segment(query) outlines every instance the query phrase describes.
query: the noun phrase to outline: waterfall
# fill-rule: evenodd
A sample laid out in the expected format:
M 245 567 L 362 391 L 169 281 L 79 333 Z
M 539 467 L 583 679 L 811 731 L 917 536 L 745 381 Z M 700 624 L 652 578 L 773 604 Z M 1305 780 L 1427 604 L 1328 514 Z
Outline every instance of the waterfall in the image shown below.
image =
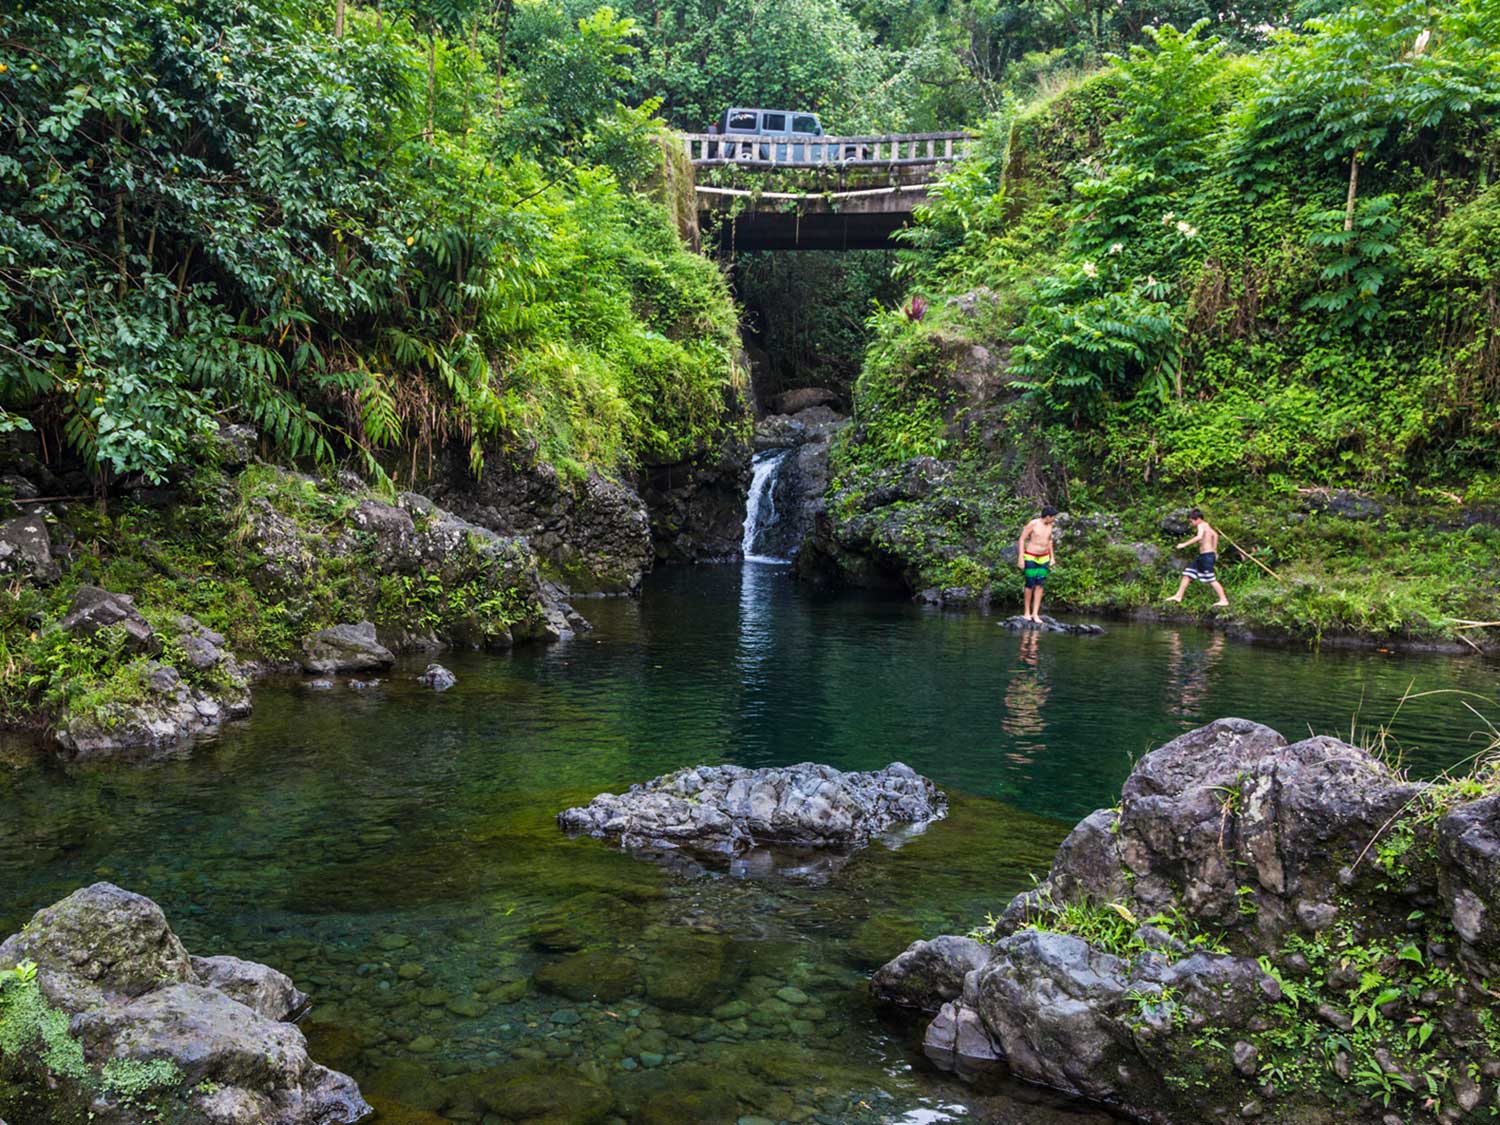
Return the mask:
M 768 539 L 772 539 L 778 522 L 775 498 L 775 488 L 780 467 L 791 450 L 785 449 L 772 449 L 756 453 L 752 463 L 752 479 L 747 499 L 742 545 L 745 561 L 767 563 L 786 563 L 788 559 L 763 553 Z

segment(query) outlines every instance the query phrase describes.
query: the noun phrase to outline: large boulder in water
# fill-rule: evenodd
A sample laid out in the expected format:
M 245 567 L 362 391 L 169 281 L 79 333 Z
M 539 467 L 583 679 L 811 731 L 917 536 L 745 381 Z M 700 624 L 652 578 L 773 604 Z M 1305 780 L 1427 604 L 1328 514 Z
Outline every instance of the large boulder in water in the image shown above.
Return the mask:
M 318 631 L 303 639 L 301 663 L 305 671 L 312 674 L 342 673 L 372 671 L 388 668 L 396 661 L 394 655 L 377 640 L 375 627 L 372 622 L 366 621 L 356 624 L 341 624 Z
M 870 985 L 876 998 L 887 1002 L 931 1012 L 962 996 L 966 976 L 988 964 L 993 954 L 993 949 L 971 938 L 943 934 L 931 940 L 913 942 L 908 949 L 876 972 Z
M 929 1009 L 937 999 L 955 1005 L 930 1039 L 951 1053 L 962 1022 L 966 1055 L 984 1054 L 967 1011 L 975 1014 L 1014 1075 L 1109 1104 L 1144 1122 L 1363 1121 L 1455 1122 L 1495 1102 L 1500 1056 L 1487 1027 L 1500 960 L 1500 779 L 1491 768 L 1466 781 L 1414 784 L 1366 750 L 1326 736 L 1290 744 L 1274 730 L 1242 719 L 1223 719 L 1178 737 L 1139 760 L 1123 786 L 1121 803 L 1084 819 L 1058 850 L 1047 879 L 1014 900 L 986 935 L 988 957 L 973 970 L 930 951 L 949 938 L 915 946 L 875 974 L 876 997 Z M 1449 1075 L 1435 1095 L 1423 1075 Z M 1384 1076 L 1391 1089 L 1370 1093 Z
M 21 931 L 0 944 L 0 970 L 34 963 L 35 981 L 4 984 L 0 1002 L 13 1030 L 28 1018 L 35 1026 L 19 1031 L 28 1050 L 0 1056 L 0 1099 L 6 1091 L 52 1091 L 53 1105 L 88 1107 L 89 1119 L 124 1125 L 186 1120 L 207 1125 L 329 1125 L 356 1121 L 371 1112 L 351 1078 L 313 1062 L 300 1029 L 286 1020 L 306 999 L 284 975 L 266 966 L 229 957 L 191 958 L 155 902 L 102 881 L 38 912 Z M 48 1030 L 48 1050 L 40 1050 L 48 1010 L 69 1019 L 66 1044 Z M 17 998 L 9 1012 L 3 999 Z M 0 1100 L 0 1114 L 13 1109 Z
M 564 810 L 557 819 L 566 832 L 618 839 L 624 847 L 665 848 L 690 847 L 736 854 L 758 845 L 858 847 L 867 844 L 874 836 L 901 825 L 920 826 L 946 816 L 947 800 L 933 783 L 899 762 L 877 771 L 845 772 L 823 765 L 805 763 L 795 766 L 754 770 L 735 766 L 699 766 L 633 785 L 624 795 L 600 794 L 586 806 Z

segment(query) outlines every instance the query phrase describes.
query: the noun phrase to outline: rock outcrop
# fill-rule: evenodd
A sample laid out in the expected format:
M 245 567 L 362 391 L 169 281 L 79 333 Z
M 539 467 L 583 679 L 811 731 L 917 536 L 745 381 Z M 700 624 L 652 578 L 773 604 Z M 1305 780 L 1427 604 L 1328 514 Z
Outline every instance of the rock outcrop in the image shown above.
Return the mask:
M 932 1057 L 961 1071 L 984 1059 L 986 1044 L 1021 1078 L 1113 1105 L 1143 1121 L 1457 1121 L 1500 1104 L 1500 1046 L 1486 1028 L 1500 940 L 1494 921 L 1500 902 L 1500 803 L 1492 770 L 1469 782 L 1413 785 L 1362 749 L 1322 736 L 1289 745 L 1276 731 L 1245 720 L 1227 718 L 1183 735 L 1140 760 L 1124 784 L 1120 806 L 1087 817 L 1061 846 L 1046 881 L 1015 899 L 979 945 L 955 937 L 917 943 L 874 975 L 877 998 L 942 1014 L 928 1036 Z
M 475 480 L 465 457 L 455 457 L 450 467 L 429 485 L 432 498 L 465 520 L 500 536 L 521 538 L 573 594 L 625 594 L 637 589 L 653 560 L 651 525 L 645 504 L 629 485 L 590 470 L 580 481 L 565 478 L 546 462 L 533 461 L 496 466 Z
M 898 762 L 878 771 L 845 773 L 827 766 L 805 763 L 790 767 L 753 770 L 735 766 L 699 766 L 633 785 L 623 795 L 601 794 L 586 806 L 565 810 L 557 816 L 561 827 L 571 833 L 618 839 L 623 847 L 651 849 L 689 848 L 735 854 L 762 845 L 851 848 L 863 846 L 879 834 L 901 826 L 919 827 L 946 815 L 947 799 L 932 782 Z
M 69 612 L 58 625 L 62 630 L 84 637 L 93 637 L 105 628 L 116 628 L 123 634 L 127 649 L 132 652 L 153 656 L 160 653 L 162 646 L 152 627 L 138 611 L 132 596 L 120 593 L 113 593 L 93 585 L 82 585 L 75 593 Z
M 567 603 L 565 591 L 539 574 L 536 557 L 524 541 L 472 524 L 417 493 L 403 493 L 392 503 L 372 492 L 352 473 L 319 478 L 258 465 L 250 488 L 223 487 L 224 505 L 234 511 L 235 552 L 247 560 L 243 578 L 265 604 L 291 605 L 310 618 L 296 663 L 241 664 L 224 637 L 188 615 L 143 614 L 132 596 L 87 584 L 79 586 L 67 614 L 54 626 L 97 648 L 100 665 L 110 670 L 98 689 L 72 697 L 50 723 L 64 757 L 79 759 L 167 749 L 250 712 L 249 681 L 262 671 L 302 669 L 311 675 L 366 674 L 391 667 L 397 653 L 456 647 L 507 648 L 516 643 L 564 639 L 590 627 Z M 379 614 L 379 626 L 366 619 L 327 626 L 326 607 L 311 591 L 334 590 L 341 605 Z
M 803 387 L 784 391 L 771 397 L 766 404 L 769 413 L 773 415 L 793 415 L 806 410 L 818 408 L 837 409 L 840 404 L 840 396 L 827 388 Z
M 249 675 L 228 650 L 225 638 L 188 615 L 178 615 L 173 631 L 167 633 L 180 666 L 153 659 L 141 662 L 139 688 L 128 698 L 106 701 L 85 712 L 70 711 L 61 716 L 53 733 L 66 758 L 76 760 L 108 756 L 129 749 L 153 749 L 172 746 L 183 740 L 218 730 L 226 721 L 250 714 Z M 128 651 L 162 654 L 166 646 L 136 609 L 130 597 L 87 586 L 80 588 L 69 613 L 58 627 L 90 636 L 111 625 L 123 630 Z
M 446 691 L 456 685 L 457 679 L 453 673 L 441 664 L 431 663 L 418 678 L 419 683 L 439 693 Z
M 747 492 L 750 481 L 751 449 L 739 437 L 725 437 L 715 449 L 677 462 L 647 465 L 642 472 L 641 497 L 648 511 L 656 561 L 668 563 L 726 562 L 740 558 Z
M 15 1016 L 10 1026 L 35 1049 L 0 1055 L 0 1073 L 47 1105 L 45 1120 L 70 1120 L 69 1111 L 115 1125 L 140 1125 L 161 1121 L 190 1121 L 213 1125 L 329 1125 L 357 1121 L 371 1112 L 351 1078 L 311 1061 L 303 1034 L 289 1020 L 307 1001 L 286 976 L 269 967 L 231 957 L 191 958 L 155 902 L 107 883 L 96 883 L 37 913 L 22 931 L 0 944 L 0 970 L 27 963 L 35 966 L 35 981 L 6 983 L 5 990 L 37 990 L 26 1010 L 35 1013 L 48 1009 L 68 1016 L 67 1044 L 52 1038 L 43 1052 L 41 1022 L 27 1031 Z

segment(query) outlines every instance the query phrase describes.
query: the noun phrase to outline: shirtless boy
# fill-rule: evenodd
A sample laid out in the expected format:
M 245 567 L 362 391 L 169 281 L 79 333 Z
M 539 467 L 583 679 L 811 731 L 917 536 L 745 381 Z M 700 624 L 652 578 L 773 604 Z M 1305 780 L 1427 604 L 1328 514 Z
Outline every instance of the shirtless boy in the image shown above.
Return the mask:
M 1020 537 L 1018 548 L 1017 565 L 1023 571 L 1024 579 L 1023 601 L 1023 620 L 1040 623 L 1044 585 L 1050 569 L 1055 563 L 1053 533 L 1057 509 L 1049 505 L 1042 508 L 1039 516 L 1027 523 Z
M 1203 517 L 1202 512 L 1195 509 L 1189 513 L 1188 519 L 1195 529 L 1194 536 L 1176 545 L 1176 550 L 1197 544 L 1199 553 L 1193 564 L 1184 570 L 1178 592 L 1166 601 L 1181 603 L 1191 582 L 1196 581 L 1209 584 L 1218 597 L 1215 607 L 1223 607 L 1229 605 L 1224 588 L 1216 578 L 1215 569 L 1219 533 Z

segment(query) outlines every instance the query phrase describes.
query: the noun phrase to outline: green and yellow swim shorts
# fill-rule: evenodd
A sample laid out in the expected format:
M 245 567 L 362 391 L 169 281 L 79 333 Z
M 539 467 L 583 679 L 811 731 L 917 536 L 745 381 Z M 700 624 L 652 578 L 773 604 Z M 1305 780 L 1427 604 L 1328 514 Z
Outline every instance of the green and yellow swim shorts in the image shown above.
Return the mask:
M 1030 589 L 1044 586 L 1053 560 L 1053 555 L 1049 552 L 1043 555 L 1038 555 L 1027 552 L 1023 554 L 1023 567 L 1024 585 L 1026 589 Z

